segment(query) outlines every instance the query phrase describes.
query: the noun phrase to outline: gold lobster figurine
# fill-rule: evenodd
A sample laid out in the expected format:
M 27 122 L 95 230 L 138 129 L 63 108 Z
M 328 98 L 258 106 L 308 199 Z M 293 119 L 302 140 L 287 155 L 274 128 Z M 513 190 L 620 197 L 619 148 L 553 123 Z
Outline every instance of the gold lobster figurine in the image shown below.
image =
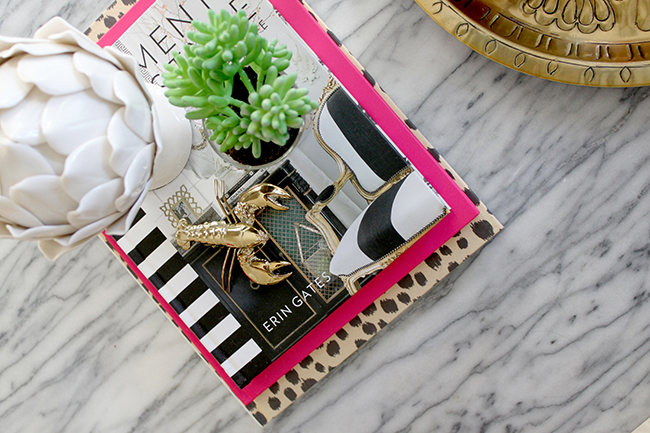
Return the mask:
M 290 195 L 280 187 L 270 184 L 264 183 L 253 186 L 240 196 L 237 204 L 233 211 L 218 189 L 224 185 L 215 181 L 215 187 L 217 191 L 217 202 L 226 216 L 226 220 L 208 222 L 191 226 L 185 218 L 180 220 L 177 228 L 176 239 L 179 246 L 186 250 L 190 248 L 192 242 L 198 242 L 214 246 L 224 246 L 238 250 L 237 258 L 243 271 L 250 280 L 261 285 L 269 285 L 276 284 L 288 278 L 292 273 L 277 274 L 277 270 L 291 264 L 286 261 L 271 262 L 256 257 L 255 253 L 261 249 L 269 238 L 265 230 L 253 227 L 257 213 L 267 207 L 277 210 L 287 210 L 288 208 L 280 203 L 278 199 L 291 199 Z M 226 253 L 222 270 L 222 287 L 226 288 L 224 281 L 225 268 L 231 251 L 229 248 Z M 231 262 L 229 275 L 232 274 L 232 266 L 234 262 Z M 227 290 L 230 293 L 230 275 Z

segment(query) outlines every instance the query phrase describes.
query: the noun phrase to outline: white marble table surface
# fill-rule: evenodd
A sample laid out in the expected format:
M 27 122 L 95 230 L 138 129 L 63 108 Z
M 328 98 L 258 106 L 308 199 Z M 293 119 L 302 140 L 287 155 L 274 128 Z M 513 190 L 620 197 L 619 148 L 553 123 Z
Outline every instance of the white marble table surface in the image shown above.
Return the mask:
M 569 86 L 522 75 L 475 54 L 435 24 L 412 0 L 313 0 L 312 6 L 507 227 L 469 263 L 455 270 L 452 275 L 265 428 L 266 432 L 630 432 L 650 415 L 650 90 L 646 89 L 600 89 Z M 254 432 L 260 429 L 98 239 L 54 263 L 46 262 L 33 244 L 1 240 L 0 251 L 0 432 Z M 83 29 L 108 5 L 90 0 L 5 0 L 0 3 L 0 34 L 28 36 L 51 16 L 60 15 Z

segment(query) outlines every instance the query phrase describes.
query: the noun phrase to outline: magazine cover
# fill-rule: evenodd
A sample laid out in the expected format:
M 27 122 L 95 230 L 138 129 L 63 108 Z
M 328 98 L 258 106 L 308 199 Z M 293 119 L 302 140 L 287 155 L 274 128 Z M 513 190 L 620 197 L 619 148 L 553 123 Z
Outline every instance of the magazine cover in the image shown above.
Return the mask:
M 202 121 L 193 123 L 193 148 L 183 173 L 171 183 L 148 194 L 131 229 L 122 237 L 104 236 L 108 244 L 236 396 L 263 425 L 329 371 L 322 362 L 312 362 L 324 355 L 337 361 L 327 363 L 334 367 L 374 333 L 362 326 L 365 339 L 353 338 L 343 345 L 360 315 L 373 316 L 378 301 L 389 318 L 376 314 L 380 328 L 403 309 L 382 304 L 381 297 L 392 296 L 391 288 L 408 286 L 409 272 L 424 263 L 439 274 L 438 280 L 495 234 L 501 226 L 439 155 L 409 123 L 333 35 L 304 4 L 297 1 L 252 2 L 219 0 L 190 0 L 166 3 L 142 0 L 127 10 L 114 12 L 121 18 L 105 34 L 97 24 L 86 33 L 99 37 L 100 46 L 110 45 L 137 58 L 144 81 L 161 87 L 165 64 L 174 63 L 173 52 L 182 50 L 194 20 L 208 21 L 208 10 L 244 11 L 263 37 L 286 46 L 293 54 L 287 73 L 297 73 L 297 82 L 318 105 L 297 134 L 296 147 L 280 162 L 255 170 L 243 169 L 223 160 Z M 227 240 L 236 233 L 256 234 L 255 246 L 234 248 Z M 399 297 L 404 308 L 418 297 Z M 297 366 L 316 377 L 300 376 Z M 436 249 L 449 258 L 447 265 Z M 455 237 L 454 251 L 447 245 Z

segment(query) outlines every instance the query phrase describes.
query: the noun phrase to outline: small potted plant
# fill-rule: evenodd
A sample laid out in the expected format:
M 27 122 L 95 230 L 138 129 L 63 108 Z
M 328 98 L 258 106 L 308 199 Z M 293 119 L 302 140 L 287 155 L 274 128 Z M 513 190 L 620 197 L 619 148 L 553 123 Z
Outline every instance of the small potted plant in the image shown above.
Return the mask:
M 296 138 L 304 123 L 303 117 L 319 105 L 307 97 L 308 89 L 295 87 L 297 73 L 285 74 L 292 55 L 285 45 L 279 45 L 276 39 L 270 42 L 258 34 L 257 26 L 249 21 L 244 11 L 240 10 L 235 16 L 224 10 L 217 12 L 209 10 L 209 22 L 192 21 L 196 32 L 188 32 L 188 38 L 194 43 L 184 46 L 183 54 L 174 52 L 175 65 L 166 65 L 167 71 L 163 76 L 165 85 L 168 89 L 165 94 L 173 105 L 190 108 L 186 115 L 188 119 L 204 119 L 205 128 L 212 131 L 210 139 L 219 146 L 219 150 L 244 166 L 259 166 L 283 156 Z

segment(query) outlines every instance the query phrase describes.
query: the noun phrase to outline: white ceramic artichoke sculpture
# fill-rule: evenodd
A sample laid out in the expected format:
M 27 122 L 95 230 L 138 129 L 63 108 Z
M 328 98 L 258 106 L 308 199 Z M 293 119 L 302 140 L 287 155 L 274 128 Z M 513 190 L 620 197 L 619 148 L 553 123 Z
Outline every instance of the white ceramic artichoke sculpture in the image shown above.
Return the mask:
M 152 97 L 136 73 L 137 65 L 133 59 L 114 50 L 100 48 L 84 35 L 60 18 L 55 18 L 39 29 L 33 39 L 0 37 L 0 236 L 39 241 L 39 247 L 46 257 L 54 259 L 64 252 L 81 244 L 106 228 L 109 234 L 122 234 L 129 227 L 147 190 L 153 183 L 164 184 L 180 171 L 189 152 L 190 142 L 180 153 L 186 157 L 162 155 L 160 136 L 160 123 L 170 127 L 170 121 L 160 121 L 152 110 Z M 152 167 L 161 161 L 171 162 L 162 171 L 162 178 L 152 179 Z M 172 131 L 176 136 L 191 134 L 187 120 L 178 120 L 183 124 Z M 172 115 L 178 119 L 185 117 L 181 110 Z

